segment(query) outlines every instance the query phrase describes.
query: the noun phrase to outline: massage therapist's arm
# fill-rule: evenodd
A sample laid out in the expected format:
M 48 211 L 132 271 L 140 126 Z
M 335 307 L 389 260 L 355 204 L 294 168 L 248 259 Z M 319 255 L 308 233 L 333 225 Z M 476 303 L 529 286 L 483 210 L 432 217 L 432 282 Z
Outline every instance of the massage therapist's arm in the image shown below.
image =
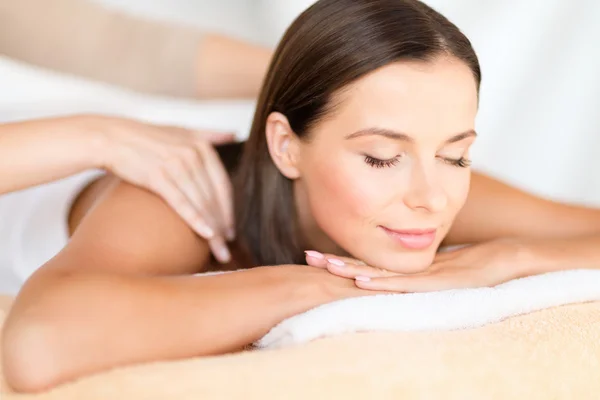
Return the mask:
M 173 126 L 154 125 L 130 119 L 95 115 L 73 115 L 0 124 L 0 195 L 61 179 L 89 169 L 104 169 L 126 181 L 154 192 L 162 198 L 200 235 L 209 240 L 210 249 L 219 261 L 228 262 L 229 254 L 225 239 L 233 234 L 233 208 L 230 193 L 230 181 L 224 166 L 212 145 L 232 142 L 233 136 L 216 132 L 191 130 Z M 197 171 L 192 180 L 186 171 Z
M 131 89 L 139 92 L 170 96 L 206 99 L 219 98 L 253 98 L 257 96 L 273 50 L 216 33 L 201 32 L 189 27 L 135 16 L 91 0 L 20 0 L 0 2 L 0 54 L 31 64 Z
M 4 370 L 9 384 L 17 391 L 39 391 L 81 376 L 118 366 L 135 363 L 223 353 L 237 350 L 258 339 L 281 320 L 330 300 L 331 293 L 313 282 L 329 281 L 328 274 L 314 267 L 264 267 L 233 274 L 197 278 L 188 274 L 200 272 L 210 256 L 205 241 L 200 239 L 157 197 L 130 185 L 103 181 L 99 183 L 108 187 L 77 228 L 69 244 L 54 258 L 35 273 L 20 292 L 6 321 L 3 339 Z M 351 280 L 336 278 L 340 288 L 348 283 L 348 291 L 358 292 Z

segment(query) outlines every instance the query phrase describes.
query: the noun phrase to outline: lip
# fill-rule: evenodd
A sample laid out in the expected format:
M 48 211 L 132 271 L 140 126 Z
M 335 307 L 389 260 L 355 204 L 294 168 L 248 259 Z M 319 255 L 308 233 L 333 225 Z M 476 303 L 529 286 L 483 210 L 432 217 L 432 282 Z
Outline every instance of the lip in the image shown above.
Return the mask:
M 379 226 L 387 235 L 395 241 L 407 249 L 422 250 L 430 247 L 435 241 L 437 229 L 433 228 L 421 229 L 415 229 L 399 230 L 388 228 L 384 226 Z

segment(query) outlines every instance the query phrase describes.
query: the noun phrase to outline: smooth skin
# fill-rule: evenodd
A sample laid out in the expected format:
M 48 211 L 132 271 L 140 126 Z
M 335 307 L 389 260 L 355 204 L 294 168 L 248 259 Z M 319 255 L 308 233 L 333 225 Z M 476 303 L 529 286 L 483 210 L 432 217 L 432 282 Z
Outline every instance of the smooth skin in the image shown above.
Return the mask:
M 316 267 L 325 268 L 334 275 L 354 279 L 357 286 L 369 290 L 383 290 L 397 293 L 434 291 L 461 288 L 494 286 L 512 279 L 573 268 L 596 269 L 600 267 L 600 210 L 592 208 L 557 203 L 536 197 L 486 176 L 473 173 L 471 188 L 466 204 L 459 214 L 443 245 L 469 245 L 437 253 L 432 264 L 423 271 L 415 274 L 404 274 L 370 266 L 357 259 L 309 250 L 306 257 L 307 264 Z
M 381 268 L 393 270 L 401 266 L 403 273 L 418 272 L 431 264 L 437 247 L 446 235 L 468 195 L 471 171 L 467 166 L 470 148 L 475 139 L 474 126 L 478 101 L 476 84 L 471 71 L 464 63 L 453 58 L 441 57 L 434 62 L 425 64 L 408 62 L 390 64 L 363 78 L 341 91 L 331 102 L 340 105 L 315 128 L 308 141 L 297 140 L 284 115 L 273 113 L 268 120 L 266 133 L 270 144 L 272 157 L 283 174 L 294 181 L 294 192 L 306 236 L 306 242 L 310 249 L 350 255 Z M 434 228 L 436 232 L 434 243 L 422 251 L 407 251 L 385 233 L 384 227 L 398 230 Z M 278 152 L 282 148 L 288 149 L 284 153 Z
M 86 215 L 79 221 L 71 221 L 76 231 L 66 248 L 34 274 L 21 290 L 6 321 L 3 339 L 4 369 L 8 383 L 17 391 L 39 391 L 80 376 L 116 366 L 146 361 L 171 359 L 236 351 L 259 338 L 278 322 L 290 316 L 335 299 L 366 294 L 350 280 L 333 276 L 323 270 L 301 266 L 262 267 L 239 273 L 208 277 L 194 277 L 189 275 L 202 271 L 209 257 L 209 247 L 160 198 L 132 185 L 105 178 L 87 190 L 74 212 L 75 217 Z
M 85 221 L 72 221 L 78 232 L 66 249 L 37 272 L 20 293 L 6 322 L 3 340 L 4 370 L 9 384 L 17 391 L 40 391 L 75 378 L 119 365 L 224 353 L 238 350 L 261 337 L 283 319 L 336 299 L 369 294 L 356 287 L 352 280 L 335 277 L 326 270 L 299 266 L 260 267 L 240 273 L 198 278 L 186 275 L 203 271 L 201 266 L 209 257 L 208 247 L 160 198 L 134 186 L 105 177 L 89 189 L 74 211 L 74 215 L 86 215 Z M 555 204 L 526 194 L 483 175 L 474 174 L 469 200 L 448 236 L 448 243 L 462 242 L 461 232 L 477 231 L 480 226 L 489 226 L 484 233 L 487 240 L 493 238 L 534 236 L 547 243 L 564 236 L 600 235 L 600 214 L 598 210 Z M 496 196 L 507 199 L 503 206 L 515 210 L 512 219 L 498 218 Z M 528 221 L 520 227 L 510 221 Z M 416 289 L 413 283 L 404 287 L 408 291 Z M 91 252 L 103 257 L 88 257 Z M 369 275 L 360 270 L 355 275 Z M 236 318 L 222 318 L 230 314 Z
M 336 276 L 326 269 L 307 266 L 261 266 L 239 273 L 205 277 L 190 275 L 208 269 L 210 248 L 161 198 L 145 190 L 107 176 L 87 189 L 80 197 L 71 214 L 72 240 L 59 254 L 33 274 L 21 290 L 6 321 L 3 339 L 4 370 L 9 384 L 18 391 L 40 391 L 88 374 L 135 363 L 235 352 L 259 338 L 282 319 L 334 300 L 382 292 L 361 286 L 351 277 Z M 392 65 L 358 81 L 334 114 L 315 126 L 315 140 L 306 143 L 296 140 L 283 116 L 273 112 L 266 125 L 270 154 L 282 174 L 295 181 L 301 226 L 313 250 L 343 255 L 334 250 L 346 247 L 348 252 L 376 267 L 399 273 L 401 268 L 425 271 L 436 257 L 435 246 L 418 254 L 397 248 L 382 239 L 379 224 L 403 223 L 402 229 L 426 222 L 449 230 L 442 244 L 481 243 L 507 237 L 526 238 L 547 241 L 600 234 L 600 211 L 557 204 L 536 198 L 482 175 L 473 174 L 469 189 L 469 169 L 449 164 L 446 159 L 467 156 L 472 136 L 451 143 L 447 140 L 472 128 L 474 111 L 470 97 L 457 102 L 457 94 L 465 95 L 455 82 L 463 81 L 463 87 L 474 88 L 468 69 L 451 59 L 423 66 Z M 392 142 L 381 134 L 348 140 L 348 134 L 373 127 L 410 133 L 414 142 Z M 401 154 L 406 156 L 388 169 L 376 168 L 368 163 L 363 152 L 383 158 Z M 379 194 L 370 193 L 360 201 L 348 186 L 353 183 L 367 187 L 377 181 Z M 324 165 L 332 175 L 340 177 L 348 167 L 354 169 L 353 178 L 342 182 L 321 177 Z M 370 254 L 361 246 L 352 247 L 351 238 L 361 236 L 375 247 Z M 589 238 L 586 248 L 578 247 L 581 254 L 598 252 Z M 377 85 L 377 80 L 383 78 L 412 85 Z M 336 209 L 327 201 L 334 191 L 338 196 Z M 448 105 L 462 104 L 461 110 L 443 112 Z M 440 116 L 435 125 L 426 117 L 418 112 Z M 399 108 L 380 108 L 396 102 L 404 105 Z M 432 95 L 416 97 L 412 89 Z M 404 112 L 414 119 L 397 117 Z M 329 154 L 336 162 L 322 158 Z M 391 184 L 405 178 L 405 184 Z M 382 154 L 396 148 L 392 155 Z

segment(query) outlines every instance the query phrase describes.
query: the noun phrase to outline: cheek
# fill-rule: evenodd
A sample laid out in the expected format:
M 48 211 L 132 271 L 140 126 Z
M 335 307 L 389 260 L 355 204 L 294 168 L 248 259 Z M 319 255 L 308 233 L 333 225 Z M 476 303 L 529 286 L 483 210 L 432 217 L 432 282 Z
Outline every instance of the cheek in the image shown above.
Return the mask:
M 344 248 L 344 238 L 352 233 L 356 234 L 357 229 L 361 226 L 369 226 L 369 222 L 374 220 L 377 213 L 385 203 L 377 189 L 380 185 L 368 175 L 368 167 L 361 165 L 359 161 L 328 158 L 329 160 L 311 164 L 303 173 L 308 200 L 312 215 L 318 226 L 333 240 Z
M 409 221 L 414 222 L 413 212 L 402 205 L 402 192 L 392 188 L 405 187 L 409 184 L 407 174 L 397 174 L 390 171 L 374 170 L 355 155 L 333 154 L 329 153 L 305 163 L 302 167 L 301 175 L 308 208 L 313 221 L 326 236 L 351 255 L 379 267 L 405 273 L 420 272 L 430 264 L 435 254 L 435 248 L 422 252 L 408 252 L 387 246 L 378 234 L 376 224 L 392 219 L 399 220 L 405 218 Z M 445 209 L 431 217 L 434 221 L 443 225 L 439 241 L 444 237 L 457 214 L 463 206 L 469 192 L 470 174 L 468 170 L 451 169 L 444 165 L 438 177 L 447 200 Z M 419 223 L 423 222 L 419 215 Z
M 449 218 L 453 220 L 456 215 L 464 205 L 469 194 L 471 174 L 469 170 L 459 170 L 457 171 L 450 172 L 450 175 L 444 178 L 444 189 L 448 199 L 447 213 L 449 214 Z

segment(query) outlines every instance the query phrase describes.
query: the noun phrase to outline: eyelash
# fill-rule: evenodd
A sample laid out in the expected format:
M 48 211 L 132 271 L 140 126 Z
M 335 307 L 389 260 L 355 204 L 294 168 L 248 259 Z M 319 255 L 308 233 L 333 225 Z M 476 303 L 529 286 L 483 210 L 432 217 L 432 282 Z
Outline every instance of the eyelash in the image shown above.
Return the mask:
M 399 162 L 399 160 L 398 156 L 390 159 L 384 160 L 379 159 L 366 155 L 365 156 L 365 162 L 372 167 L 377 168 L 391 167 L 395 165 Z
M 371 156 L 365 155 L 365 162 L 370 166 L 376 168 L 383 168 L 395 166 L 399 161 L 398 156 L 390 159 L 383 160 L 375 158 Z M 468 168 L 471 164 L 471 160 L 462 157 L 458 159 L 442 158 L 443 162 L 450 165 L 461 168 Z
M 448 164 L 454 166 L 462 168 L 466 168 L 470 166 L 471 164 L 471 160 L 464 158 L 466 157 L 462 157 L 458 159 L 442 158 L 443 161 Z

